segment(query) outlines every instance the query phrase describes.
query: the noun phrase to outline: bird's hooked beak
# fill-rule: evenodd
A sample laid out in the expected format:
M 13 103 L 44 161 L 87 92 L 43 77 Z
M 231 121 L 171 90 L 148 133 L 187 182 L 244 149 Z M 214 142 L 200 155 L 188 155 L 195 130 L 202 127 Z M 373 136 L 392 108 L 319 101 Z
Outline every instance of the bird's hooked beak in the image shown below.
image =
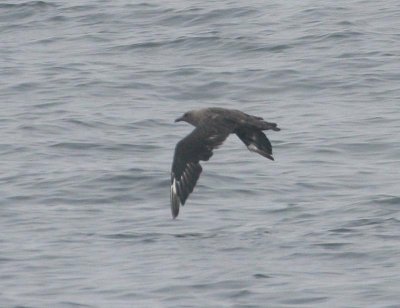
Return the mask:
M 175 122 L 183 121 L 183 116 L 180 117 L 176 119 L 175 118 Z

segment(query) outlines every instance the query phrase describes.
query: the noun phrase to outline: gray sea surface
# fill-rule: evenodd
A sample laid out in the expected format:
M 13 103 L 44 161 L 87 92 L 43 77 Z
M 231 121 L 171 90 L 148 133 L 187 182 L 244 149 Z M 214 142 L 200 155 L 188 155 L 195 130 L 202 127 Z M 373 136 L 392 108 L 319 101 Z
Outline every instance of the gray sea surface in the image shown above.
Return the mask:
M 0 7 L 0 307 L 400 307 L 400 4 L 399 0 L 277 1 L 198 1 L 58 0 L 50 1 L 3 0 Z M 281 132 L 266 132 L 274 147 L 274 163 L 249 151 L 233 134 L 204 166 L 202 176 L 176 221 L 171 219 L 169 202 L 170 172 L 175 144 L 193 129 L 190 125 L 173 121 L 186 111 L 211 106 L 239 109 L 279 124 Z

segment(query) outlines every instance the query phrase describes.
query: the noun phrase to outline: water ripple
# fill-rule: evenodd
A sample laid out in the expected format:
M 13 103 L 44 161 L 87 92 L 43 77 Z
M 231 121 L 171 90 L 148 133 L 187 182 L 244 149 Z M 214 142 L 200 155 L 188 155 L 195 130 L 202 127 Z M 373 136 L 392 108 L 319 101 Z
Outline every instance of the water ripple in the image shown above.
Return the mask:
M 340 307 L 398 306 L 400 298 L 398 290 L 399 223 L 399 76 L 399 3 L 394 0 L 379 2 L 366 1 L 289 3 L 254 1 L 250 3 L 203 1 L 33 1 L 23 0 L 0 2 L 0 31 L 2 35 L 0 88 L 2 93 L 0 161 L 1 176 L 0 213 L 0 254 L 1 304 L 8 307 L 165 307 L 184 306 L 213 307 L 248 307 L 313 306 Z M 170 171 L 175 144 L 193 129 L 190 125 L 172 122 L 185 111 L 210 106 L 240 109 L 278 123 L 282 130 L 278 133 L 265 131 L 274 148 L 274 163 L 248 151 L 239 139 L 232 135 L 208 162 L 202 162 L 204 172 L 177 220 L 170 217 Z

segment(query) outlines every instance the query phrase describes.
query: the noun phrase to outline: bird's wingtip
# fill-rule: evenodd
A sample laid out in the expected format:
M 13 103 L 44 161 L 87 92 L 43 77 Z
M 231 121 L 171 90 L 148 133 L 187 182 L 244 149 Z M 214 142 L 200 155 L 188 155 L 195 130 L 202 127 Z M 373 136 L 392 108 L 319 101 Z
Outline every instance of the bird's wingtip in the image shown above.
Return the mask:
M 173 181 L 171 185 L 170 199 L 171 203 L 171 208 L 172 218 L 175 219 L 178 215 L 179 214 L 180 202 L 179 198 L 177 194 L 176 184 L 176 180 L 174 178 Z
M 171 210 L 172 218 L 175 219 L 179 214 L 179 209 L 180 205 L 177 196 L 171 196 Z
M 172 219 L 176 219 L 176 218 L 179 214 L 179 203 L 172 203 L 171 205 L 171 209 Z
M 264 151 L 258 151 L 256 152 L 263 156 L 273 161 L 275 160 L 273 156 L 272 155 L 272 154 L 267 153 Z

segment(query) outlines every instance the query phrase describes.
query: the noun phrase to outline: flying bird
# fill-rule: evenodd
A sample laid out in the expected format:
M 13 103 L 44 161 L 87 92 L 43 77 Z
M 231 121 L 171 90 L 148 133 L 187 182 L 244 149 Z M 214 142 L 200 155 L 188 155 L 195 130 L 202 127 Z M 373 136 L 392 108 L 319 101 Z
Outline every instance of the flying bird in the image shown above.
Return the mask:
M 251 151 L 259 154 L 271 160 L 274 160 L 272 153 L 272 145 L 262 130 L 270 130 L 279 131 L 277 124 L 265 121 L 261 117 L 253 116 L 237 110 L 218 108 L 207 108 L 203 109 L 188 111 L 182 116 L 176 119 L 175 122 L 184 121 L 196 127 L 191 133 L 177 143 L 175 150 L 172 166 L 171 175 L 171 189 L 170 196 L 172 217 L 176 218 L 179 213 L 180 205 L 184 205 L 189 195 L 193 190 L 202 171 L 199 161 L 208 161 L 213 154 L 213 150 L 220 146 L 230 134 L 236 134 L 239 138 L 247 147 Z

